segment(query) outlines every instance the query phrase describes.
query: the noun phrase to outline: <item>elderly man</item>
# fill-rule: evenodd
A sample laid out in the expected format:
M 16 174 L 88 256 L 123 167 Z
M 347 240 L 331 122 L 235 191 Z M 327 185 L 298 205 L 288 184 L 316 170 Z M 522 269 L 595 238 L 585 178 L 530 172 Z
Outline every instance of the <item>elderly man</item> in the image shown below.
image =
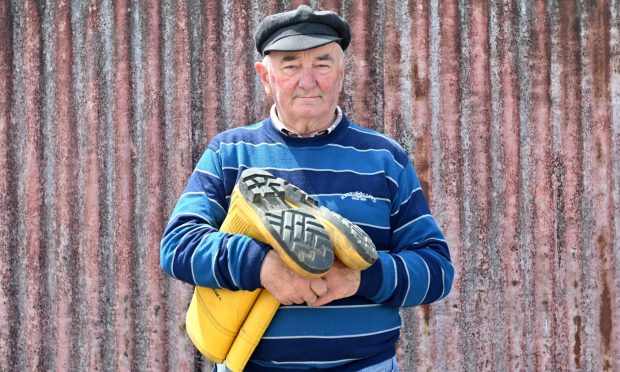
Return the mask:
M 266 93 L 274 102 L 269 117 L 254 124 L 229 130 L 216 136 L 205 151 L 176 206 L 162 239 L 161 260 L 164 273 L 193 285 L 234 290 L 267 289 L 282 304 L 246 367 L 246 371 L 270 371 L 308 369 L 343 371 L 397 371 L 395 351 L 401 323 L 399 308 L 431 303 L 445 297 L 450 290 L 454 273 L 444 236 L 431 214 L 409 157 L 397 143 L 382 134 L 358 125 L 348 119 L 337 104 L 345 76 L 344 53 L 351 39 L 349 24 L 334 12 L 316 11 L 303 5 L 295 10 L 268 16 L 260 24 L 255 34 L 256 48 L 264 58 L 255 67 Z M 328 272 L 320 278 L 307 278 L 292 270 L 270 246 L 246 236 L 218 231 L 230 206 L 230 197 L 242 171 L 249 168 L 262 169 L 299 187 L 325 206 L 361 227 L 371 238 L 379 253 L 377 261 L 364 271 L 351 270 L 336 259 Z

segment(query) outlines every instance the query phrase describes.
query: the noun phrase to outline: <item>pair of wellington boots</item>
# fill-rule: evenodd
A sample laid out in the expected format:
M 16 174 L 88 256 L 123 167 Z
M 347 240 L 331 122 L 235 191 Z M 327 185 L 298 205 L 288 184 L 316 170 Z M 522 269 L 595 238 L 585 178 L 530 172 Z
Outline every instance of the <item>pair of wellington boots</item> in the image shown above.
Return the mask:
M 246 235 L 271 246 L 292 270 L 304 277 L 320 277 L 328 271 L 332 264 L 335 256 L 347 266 L 356 270 L 366 270 L 377 258 L 377 253 L 371 240 L 363 230 L 338 214 L 318 205 L 317 201 L 295 186 L 262 170 L 251 168 L 243 172 L 231 195 L 229 212 L 219 231 Z M 234 372 L 242 371 L 279 307 L 279 302 L 266 290 L 242 291 L 196 287 L 186 317 L 187 332 L 193 343 L 202 354 L 213 362 L 221 363 L 225 361 L 227 369 Z

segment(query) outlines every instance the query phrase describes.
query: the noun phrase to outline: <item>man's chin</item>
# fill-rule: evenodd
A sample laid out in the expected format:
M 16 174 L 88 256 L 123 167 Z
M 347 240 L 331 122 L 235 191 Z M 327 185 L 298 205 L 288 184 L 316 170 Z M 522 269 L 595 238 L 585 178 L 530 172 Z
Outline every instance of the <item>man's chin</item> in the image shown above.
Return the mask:
M 298 105 L 298 107 L 294 110 L 294 114 L 298 117 L 307 119 L 319 117 L 324 114 L 324 110 L 323 108 L 316 105 Z

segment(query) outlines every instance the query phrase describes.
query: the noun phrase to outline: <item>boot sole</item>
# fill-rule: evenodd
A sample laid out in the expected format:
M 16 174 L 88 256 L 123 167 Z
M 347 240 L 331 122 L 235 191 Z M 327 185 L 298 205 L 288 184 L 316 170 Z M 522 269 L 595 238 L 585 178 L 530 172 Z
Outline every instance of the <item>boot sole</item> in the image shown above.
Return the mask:
M 255 169 L 249 169 L 243 172 L 232 194 L 230 211 L 236 215 L 229 220 L 230 226 L 222 226 L 221 230 L 233 231 L 237 233 L 245 234 L 270 245 L 277 251 L 285 263 L 296 272 L 307 277 L 318 277 L 327 272 L 333 263 L 334 255 L 330 237 L 320 222 L 310 213 L 303 209 L 293 208 L 286 202 L 286 192 L 283 186 L 284 181 L 266 172 Z
M 348 267 L 355 270 L 364 270 L 374 263 L 378 257 L 375 245 L 367 234 L 358 226 L 333 211 L 319 205 L 318 201 L 296 186 L 263 170 L 257 169 L 251 169 L 253 175 L 261 177 L 280 193 L 280 200 L 284 200 L 290 206 L 307 212 L 313 216 L 323 225 L 329 236 L 335 255 Z

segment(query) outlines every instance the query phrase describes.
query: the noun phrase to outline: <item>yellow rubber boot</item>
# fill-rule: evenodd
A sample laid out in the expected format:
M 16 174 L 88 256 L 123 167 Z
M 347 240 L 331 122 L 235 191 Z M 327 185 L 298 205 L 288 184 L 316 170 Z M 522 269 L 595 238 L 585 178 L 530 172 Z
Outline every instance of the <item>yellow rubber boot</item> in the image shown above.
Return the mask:
M 359 227 L 340 215 L 325 208 L 318 206 L 318 202 L 303 191 L 290 183 L 281 180 L 285 193 L 286 202 L 293 207 L 303 209 L 314 216 L 321 222 L 328 234 L 335 254 L 345 265 L 354 270 L 363 270 L 369 267 L 378 257 L 374 244 L 368 235 Z M 232 345 L 226 359 L 226 367 L 233 372 L 239 372 L 244 369 L 252 354 L 277 311 L 279 304 L 275 298 L 267 291 L 263 290 L 258 297 L 241 328 L 239 333 Z M 265 177 L 272 176 L 265 172 Z M 264 171 L 255 171 L 259 174 Z
M 319 205 L 316 200 L 297 187 L 285 181 L 284 187 L 286 201 L 291 205 L 306 211 L 314 216 L 324 227 L 328 234 L 333 247 L 335 256 L 348 267 L 354 270 L 365 270 L 377 260 L 378 254 L 374 244 L 368 235 L 359 227 L 337 213 Z
M 264 171 L 253 169 L 248 169 L 242 173 L 241 177 L 231 195 L 231 200 L 229 210 L 223 226 L 228 231 L 238 234 L 243 234 L 270 245 L 279 255 L 289 268 L 302 276 L 309 277 L 319 277 L 329 270 L 333 262 L 334 254 L 328 234 L 318 220 L 304 209 L 291 207 L 286 201 L 286 195 L 284 187 L 287 182 Z
M 214 362 L 220 363 L 224 361 L 235 338 L 261 290 L 249 291 L 232 291 L 225 289 L 216 289 L 196 286 L 186 316 L 186 326 L 187 332 L 194 345 L 205 357 Z
M 226 365 L 227 369 L 233 372 L 241 372 L 245 367 L 253 352 L 257 346 L 276 313 L 279 307 L 279 302 L 266 290 L 262 290 L 258 297 L 233 343 L 226 359 Z
M 299 274 L 308 277 L 316 277 L 327 271 L 333 262 L 333 253 L 328 234 L 313 216 L 304 211 L 293 208 L 284 202 L 284 190 L 282 186 L 284 181 L 265 172 L 250 169 L 243 172 L 231 196 L 229 212 L 222 225 L 220 231 L 246 235 L 272 246 L 284 261 Z M 241 326 L 261 291 L 232 291 L 225 289 L 215 289 L 196 286 L 186 317 L 186 326 L 189 337 L 200 352 L 210 360 L 219 363 L 223 362 Z M 279 305 L 276 300 L 275 305 L 265 311 L 275 314 Z M 258 330 L 260 339 L 265 330 Z M 270 317 L 264 328 L 272 321 Z

